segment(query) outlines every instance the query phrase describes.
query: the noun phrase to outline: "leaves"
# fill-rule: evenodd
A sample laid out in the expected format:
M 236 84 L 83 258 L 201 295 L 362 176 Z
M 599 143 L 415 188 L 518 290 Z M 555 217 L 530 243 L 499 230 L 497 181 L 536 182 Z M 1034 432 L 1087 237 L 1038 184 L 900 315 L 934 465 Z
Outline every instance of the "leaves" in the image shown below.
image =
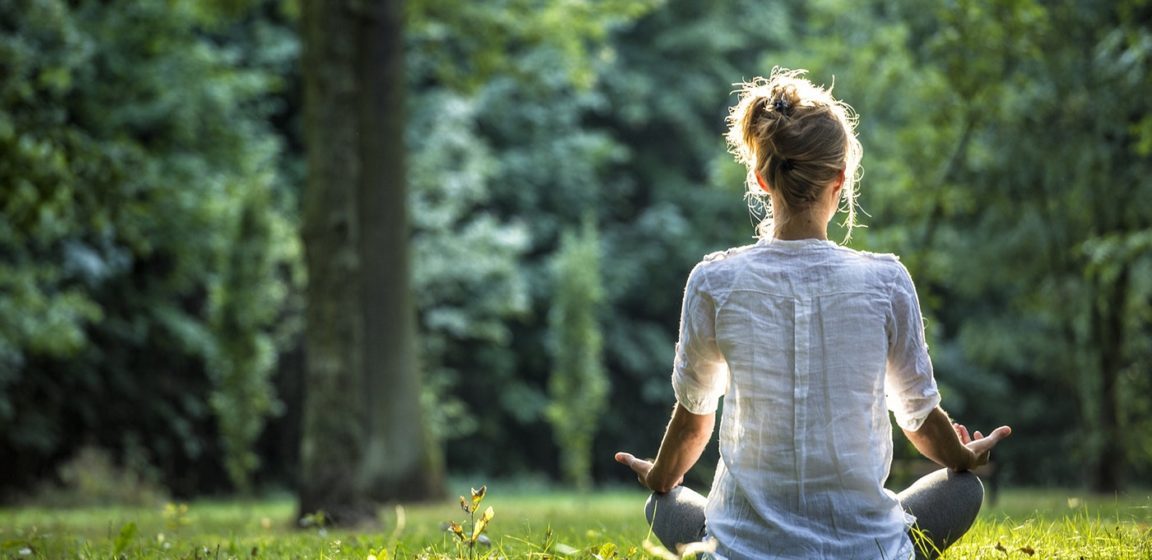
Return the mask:
M 512 0 L 495 9 L 482 3 L 461 3 L 448 0 L 418 0 L 408 4 L 411 37 L 423 54 L 422 61 L 426 66 L 417 70 L 461 90 L 475 90 L 497 74 L 523 72 L 517 62 L 523 54 L 541 50 L 561 52 L 567 64 L 564 69 L 569 81 L 588 88 L 595 80 L 595 59 L 590 49 L 601 42 L 613 26 L 637 17 L 658 5 L 658 0 L 595 0 L 580 2 L 555 2 L 540 0 Z
M 138 531 L 136 524 L 133 522 L 128 522 L 122 526 L 120 531 L 113 544 L 113 557 L 119 557 L 130 546 Z
M 170 502 L 165 504 L 162 514 L 166 528 L 170 530 L 178 530 L 189 525 L 192 521 L 189 515 L 189 506 L 185 503 L 174 504 Z
M 566 481 L 584 490 L 591 485 L 591 444 L 608 399 L 609 381 L 603 362 L 603 345 L 599 315 L 599 306 L 605 295 L 600 271 L 601 249 L 595 224 L 589 218 L 579 232 L 567 232 L 563 235 L 560 249 L 553 262 L 553 301 L 549 316 L 553 371 L 549 381 L 549 391 L 552 401 L 548 410 L 548 417 L 560 446 L 563 470 Z
M 470 529 L 457 522 L 449 522 L 445 527 L 447 531 L 455 535 L 458 546 L 466 546 L 470 553 L 472 558 L 475 558 L 476 544 L 491 546 L 491 540 L 483 534 L 495 515 L 494 508 L 490 506 L 485 509 L 478 520 L 475 516 L 481 503 L 487 494 L 487 486 L 483 485 L 478 489 L 472 487 L 470 503 L 464 496 L 460 496 L 459 501 L 461 509 L 468 514 L 471 525 Z
M 267 382 L 276 353 L 290 340 L 293 309 L 285 306 L 300 262 L 291 218 L 296 206 L 280 172 L 280 140 L 266 121 L 278 54 L 252 64 L 243 45 L 204 27 L 191 2 L 143 3 L 128 2 L 80 3 L 17 0 L 0 6 L 0 62 L 6 77 L 0 84 L 0 200 L 0 455 L 22 457 L 0 467 L 4 484 L 21 484 L 85 442 L 96 442 L 144 471 L 161 464 L 173 485 L 205 477 L 188 475 L 189 464 L 206 464 L 201 453 L 223 441 L 221 459 L 240 487 L 256 463 L 251 446 L 276 406 Z M 282 45 L 286 37 L 265 21 L 262 34 L 239 33 L 252 47 Z M 29 398 L 45 392 L 88 395 L 84 401 Z
M 471 491 L 471 510 L 475 512 L 487 494 L 487 489 L 486 485 L 482 485 L 479 490 L 472 488 Z
M 471 539 L 473 543 L 477 541 L 487 526 L 494 516 L 494 509 L 490 505 L 484 512 L 479 520 L 477 520 L 473 528 Z
M 459 524 L 455 522 L 450 522 L 447 529 L 455 535 L 462 541 L 467 539 L 463 527 Z

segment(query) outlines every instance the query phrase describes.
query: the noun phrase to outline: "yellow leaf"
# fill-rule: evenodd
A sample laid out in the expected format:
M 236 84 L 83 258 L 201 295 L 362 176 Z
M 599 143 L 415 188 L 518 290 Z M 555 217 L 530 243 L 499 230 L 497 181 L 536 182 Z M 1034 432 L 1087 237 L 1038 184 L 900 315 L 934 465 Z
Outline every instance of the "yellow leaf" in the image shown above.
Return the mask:
M 601 559 L 607 560 L 615 557 L 617 552 L 617 546 L 613 543 L 609 542 L 605 543 L 600 547 L 598 555 Z
M 487 490 L 485 485 L 478 490 L 474 488 L 471 491 L 472 509 L 476 510 L 484 498 Z
M 471 539 L 474 543 L 479 537 L 494 516 L 494 509 L 490 505 L 484 512 L 479 520 L 476 521 Z
M 468 502 L 464 496 L 460 496 L 459 501 L 461 509 L 466 513 L 471 513 L 471 508 Z
M 462 526 L 455 522 L 450 522 L 448 527 L 450 531 L 456 535 L 460 540 L 465 540 L 465 536 L 464 531 Z

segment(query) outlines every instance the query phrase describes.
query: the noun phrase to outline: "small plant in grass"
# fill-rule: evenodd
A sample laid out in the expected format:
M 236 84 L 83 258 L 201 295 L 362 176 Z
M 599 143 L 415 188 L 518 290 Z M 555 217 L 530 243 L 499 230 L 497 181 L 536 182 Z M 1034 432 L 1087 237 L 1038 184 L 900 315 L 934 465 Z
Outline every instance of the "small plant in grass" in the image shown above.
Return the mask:
M 460 496 L 460 508 L 469 515 L 467 527 L 455 522 L 450 522 L 448 528 L 457 538 L 458 551 L 462 546 L 467 549 L 469 558 L 476 558 L 476 544 L 491 545 L 490 540 L 483 534 L 494 515 L 494 509 L 490 506 L 485 509 L 477 520 L 476 514 L 487 492 L 486 486 L 482 486 L 479 490 L 471 488 L 471 499 Z
M 165 526 L 168 530 L 175 531 L 179 530 L 191 524 L 192 520 L 189 514 L 189 506 L 185 503 L 176 504 L 170 502 L 165 504 L 162 514 Z
M 298 524 L 301 528 L 308 528 L 315 527 L 319 536 L 327 536 L 327 530 L 328 520 L 325 511 L 321 510 L 310 514 L 305 515 L 299 519 Z

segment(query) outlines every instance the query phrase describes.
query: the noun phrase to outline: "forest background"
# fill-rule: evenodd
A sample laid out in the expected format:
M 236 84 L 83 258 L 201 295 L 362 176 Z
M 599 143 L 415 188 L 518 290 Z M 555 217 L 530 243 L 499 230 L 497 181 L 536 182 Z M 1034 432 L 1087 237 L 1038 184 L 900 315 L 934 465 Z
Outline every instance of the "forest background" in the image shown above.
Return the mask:
M 970 426 L 1011 424 L 1017 436 L 995 454 L 998 484 L 1080 486 L 1111 492 L 1152 475 L 1152 100 L 1152 4 L 1146 1 L 688 1 L 411 0 L 405 15 L 408 188 L 412 293 L 418 321 L 422 406 L 438 459 L 449 475 L 570 481 L 582 485 L 628 480 L 611 456 L 618 448 L 653 454 L 673 399 L 668 381 L 684 279 L 708 252 L 752 242 L 752 219 L 742 201 L 743 172 L 726 152 L 721 136 L 735 83 L 778 67 L 806 68 L 859 111 L 865 170 L 860 199 L 868 228 L 854 231 L 850 247 L 899 254 L 916 279 L 945 408 Z M 294 488 L 301 483 L 301 446 L 309 381 L 304 339 L 307 280 L 302 224 L 306 212 L 300 4 L 281 0 L 139 1 L 17 0 L 0 4 L 0 499 L 12 501 L 80 485 L 105 466 L 116 478 L 109 489 L 155 488 L 179 496 Z M 702 485 L 709 481 L 713 451 L 692 476 Z

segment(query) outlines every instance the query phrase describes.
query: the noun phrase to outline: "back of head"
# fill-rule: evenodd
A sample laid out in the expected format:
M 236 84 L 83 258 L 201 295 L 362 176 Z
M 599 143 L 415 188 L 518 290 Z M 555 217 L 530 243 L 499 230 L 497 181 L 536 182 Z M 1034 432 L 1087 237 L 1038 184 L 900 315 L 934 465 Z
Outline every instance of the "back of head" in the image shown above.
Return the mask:
M 771 189 L 777 191 L 789 211 L 802 211 L 816 201 L 824 190 L 844 176 L 841 205 L 848 215 L 845 224 L 850 234 L 855 222 L 855 188 L 862 148 L 855 135 L 855 116 L 850 107 L 832 97 L 831 90 L 817 86 L 804 77 L 804 70 L 786 70 L 777 68 L 768 79 L 760 78 L 741 84 L 739 103 L 731 110 L 728 120 L 729 128 L 726 137 L 731 151 L 748 169 L 748 194 L 750 202 L 762 205 L 769 211 L 757 229 L 760 237 L 772 236 L 772 214 L 770 200 L 759 186 L 756 175 L 760 175 Z

